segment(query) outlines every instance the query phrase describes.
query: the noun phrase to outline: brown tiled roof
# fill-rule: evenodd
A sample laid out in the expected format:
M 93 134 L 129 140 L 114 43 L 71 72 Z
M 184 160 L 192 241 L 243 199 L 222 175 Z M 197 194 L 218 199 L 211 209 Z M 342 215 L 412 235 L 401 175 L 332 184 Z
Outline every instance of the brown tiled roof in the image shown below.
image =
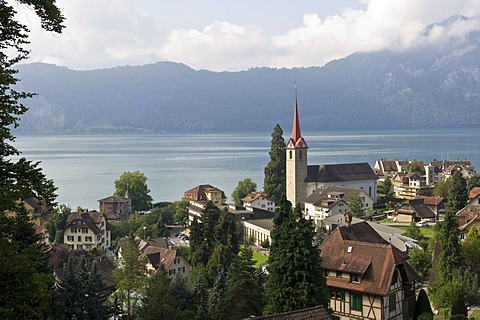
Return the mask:
M 316 165 L 309 165 L 307 168 L 307 173 L 306 182 L 322 182 L 326 183 L 333 182 L 339 182 L 363 180 L 375 180 L 378 178 L 368 163 L 349 163 L 347 164 L 338 164 Z
M 421 196 L 419 195 L 414 198 L 416 199 L 423 199 L 424 204 L 431 206 L 440 206 L 443 202 L 444 204 L 444 199 L 443 197 L 439 197 Z
M 117 203 L 128 202 L 129 200 L 130 199 L 123 196 L 122 196 L 113 195 L 102 199 L 97 200 L 97 202 L 113 202 Z
M 167 244 L 165 242 L 164 238 L 160 237 L 155 237 L 157 238 L 151 238 L 146 240 L 144 239 L 139 238 L 138 249 L 143 252 L 146 248 L 150 247 L 157 248 L 167 248 Z
M 140 258 L 141 259 L 147 258 L 152 265 L 153 265 L 155 269 L 158 269 L 161 263 L 167 270 L 171 267 L 171 266 L 174 260 L 177 256 L 182 256 L 179 250 L 174 249 L 158 248 L 154 248 L 158 250 L 153 251 L 150 253 L 141 255 Z
M 331 276 L 327 278 L 327 284 L 328 286 L 385 296 L 389 293 L 391 280 L 396 266 L 399 265 L 405 268 L 407 255 L 396 248 L 384 240 L 377 233 L 376 237 L 372 232 L 376 232 L 365 222 L 350 226 L 350 228 L 343 226 L 336 229 L 330 234 L 320 246 L 322 259 L 322 267 L 327 270 L 361 274 L 360 283 L 350 282 L 350 279 L 346 278 Z M 412 269 L 407 272 L 409 276 L 408 280 L 412 280 L 418 277 Z
M 315 205 L 319 204 L 321 201 L 332 200 L 337 201 L 341 199 L 348 203 L 351 199 L 351 198 L 355 193 L 359 194 L 364 190 L 360 189 L 336 186 L 329 186 L 323 189 L 317 189 L 305 199 L 305 203 L 311 203 Z
M 467 206 L 460 210 L 456 213 L 457 220 L 459 224 L 459 229 L 463 229 L 470 223 L 474 220 L 478 219 L 480 215 L 480 205 L 467 205 Z
M 268 200 L 271 201 L 269 198 L 267 193 L 263 192 L 252 192 L 242 199 L 243 202 L 245 202 L 249 203 L 254 201 L 261 197 L 263 197 Z
M 205 185 L 199 185 L 195 187 L 184 192 L 184 198 L 197 201 L 198 200 L 205 200 L 206 198 L 206 193 L 211 192 L 220 191 L 222 194 L 222 198 L 226 198 L 224 191 L 221 190 L 213 186 L 208 184 L 203 184 Z
M 332 319 L 331 315 L 321 306 L 309 308 L 293 311 L 265 316 L 261 316 L 257 317 L 253 316 L 243 319 L 245 320 L 249 319 L 270 320 L 328 320 Z
M 408 200 L 401 205 L 401 207 L 396 210 L 395 213 L 408 214 L 414 214 L 417 219 L 431 219 L 435 218 L 436 214 L 435 213 L 430 206 L 424 203 L 425 199 L 421 198 L 417 198 L 412 200 Z
M 473 199 L 480 195 L 480 187 L 475 187 L 471 189 L 469 193 L 469 199 Z
M 90 212 L 74 212 L 70 214 L 67 218 L 65 229 L 66 229 L 73 226 L 74 227 L 79 227 L 79 225 L 71 225 L 71 223 L 75 220 L 81 220 L 85 223 L 87 227 L 93 231 L 96 235 L 100 234 L 103 232 L 95 225 L 101 223 L 103 215 L 103 214 L 96 211 L 92 211 Z

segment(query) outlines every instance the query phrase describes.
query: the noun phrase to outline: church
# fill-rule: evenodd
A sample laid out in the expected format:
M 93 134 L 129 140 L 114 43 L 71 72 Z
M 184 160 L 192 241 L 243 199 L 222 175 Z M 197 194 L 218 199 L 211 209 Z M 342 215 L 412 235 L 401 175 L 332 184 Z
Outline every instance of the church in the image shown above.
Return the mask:
M 323 189 L 329 186 L 339 186 L 360 189 L 364 191 L 373 199 L 374 203 L 377 201 L 377 177 L 370 165 L 366 163 L 330 164 L 308 165 L 308 146 L 305 139 L 301 134 L 296 90 L 295 89 L 293 123 L 291 136 L 286 145 L 286 189 L 287 199 L 291 202 L 293 206 L 301 205 L 303 209 L 305 199 L 319 188 Z

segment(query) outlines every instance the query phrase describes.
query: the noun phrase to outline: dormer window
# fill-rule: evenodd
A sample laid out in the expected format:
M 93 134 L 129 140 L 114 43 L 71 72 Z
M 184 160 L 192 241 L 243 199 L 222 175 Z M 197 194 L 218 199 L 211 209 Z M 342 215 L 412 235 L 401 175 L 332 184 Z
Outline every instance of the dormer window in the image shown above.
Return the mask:
M 358 274 L 350 274 L 350 281 L 353 283 L 358 283 L 360 282 L 360 278 Z
M 395 285 L 398 281 L 398 275 L 397 270 L 394 270 L 393 277 L 392 276 L 391 286 Z

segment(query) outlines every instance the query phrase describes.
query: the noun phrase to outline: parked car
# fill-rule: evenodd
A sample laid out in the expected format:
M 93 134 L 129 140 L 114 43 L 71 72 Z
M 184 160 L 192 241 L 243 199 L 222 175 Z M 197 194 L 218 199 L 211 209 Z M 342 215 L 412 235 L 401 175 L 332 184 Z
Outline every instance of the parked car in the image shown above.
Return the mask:
M 418 226 L 428 226 L 428 222 L 424 221 L 420 221 L 415 224 Z

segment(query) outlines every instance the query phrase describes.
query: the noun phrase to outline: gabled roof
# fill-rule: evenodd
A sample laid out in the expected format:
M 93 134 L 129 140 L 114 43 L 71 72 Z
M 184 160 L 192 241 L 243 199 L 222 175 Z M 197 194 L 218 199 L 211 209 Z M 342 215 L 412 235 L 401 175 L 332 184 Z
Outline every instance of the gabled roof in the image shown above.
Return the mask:
M 299 310 L 282 313 L 272 315 L 255 317 L 256 316 L 251 316 L 248 318 L 243 319 L 245 320 L 249 319 L 270 320 L 328 320 L 332 319 L 331 315 L 321 306 L 309 308 Z
M 417 195 L 415 198 L 416 199 L 423 199 L 423 203 L 430 206 L 442 207 L 443 209 L 444 202 L 444 198 L 442 197 L 434 197 Z
M 199 185 L 195 187 L 184 192 L 184 197 L 185 197 L 191 200 L 204 200 L 206 197 L 206 193 L 217 192 L 221 192 L 222 196 L 222 198 L 226 198 L 224 191 L 221 190 L 209 184 L 202 184 L 204 185 Z
M 393 274 L 396 266 L 400 268 L 406 268 L 406 263 L 407 255 L 387 242 L 379 235 L 365 222 L 349 226 L 343 226 L 339 227 L 332 232 L 324 241 L 320 246 L 322 259 L 322 267 L 327 270 L 360 274 L 361 276 L 359 283 L 352 282 L 347 278 L 331 276 L 327 277 L 327 286 L 368 293 L 383 296 L 388 295 Z M 410 281 L 419 277 L 416 273 L 406 272 L 412 278 L 404 279 Z
M 262 197 L 269 201 L 271 201 L 273 200 L 270 200 L 268 194 L 264 192 L 252 192 L 242 199 L 243 202 L 250 203 Z
M 400 208 L 396 210 L 397 213 L 414 215 L 420 219 L 432 219 L 436 217 L 435 213 L 430 206 L 424 203 L 425 199 L 421 198 L 416 198 L 418 199 L 408 200 L 402 204 Z
M 72 225 L 73 220 L 82 220 L 85 225 L 97 235 L 102 233 L 102 232 L 97 225 L 101 223 L 105 219 L 103 214 L 96 211 L 92 211 L 88 212 L 74 212 L 70 214 L 67 218 L 65 228 L 64 230 L 72 226 L 77 227 L 80 225 Z M 108 227 L 108 223 L 107 225 L 106 227 Z
M 317 189 L 310 195 L 305 199 L 305 203 L 311 203 L 315 205 L 321 201 L 330 200 L 340 201 L 341 200 L 348 203 L 351 199 L 354 194 L 356 193 L 360 195 L 361 193 L 367 195 L 362 189 L 351 188 L 338 186 L 329 186 L 323 189 Z
M 467 206 L 457 212 L 456 215 L 458 217 L 462 217 L 465 222 L 466 223 L 458 227 L 462 230 L 473 221 L 479 218 L 480 216 L 480 205 L 467 205 Z
M 369 164 L 365 162 L 365 163 L 332 164 L 320 165 L 309 165 L 307 168 L 307 175 L 306 182 L 321 182 L 325 183 L 334 182 L 342 182 L 364 180 L 375 180 L 378 178 Z
M 475 187 L 471 189 L 469 193 L 469 198 L 470 200 L 474 199 L 480 195 L 480 187 Z
M 130 199 L 123 196 L 121 196 L 114 195 L 101 199 L 97 200 L 97 202 L 108 202 L 121 203 L 130 201 Z

